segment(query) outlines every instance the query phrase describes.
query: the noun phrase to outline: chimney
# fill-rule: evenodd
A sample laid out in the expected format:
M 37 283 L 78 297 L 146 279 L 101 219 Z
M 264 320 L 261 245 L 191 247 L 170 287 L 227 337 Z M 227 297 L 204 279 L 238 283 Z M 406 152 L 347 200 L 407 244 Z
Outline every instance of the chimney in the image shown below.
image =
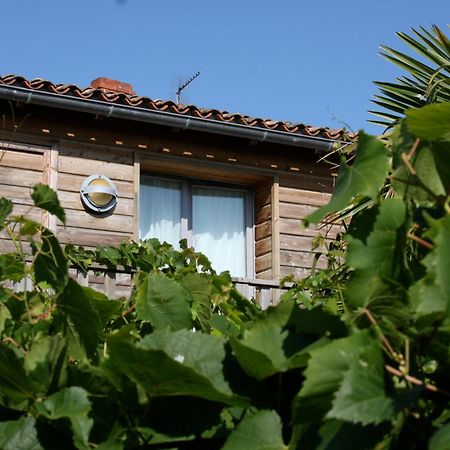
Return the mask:
M 99 77 L 91 82 L 91 88 L 99 89 L 105 92 L 109 92 L 122 93 L 128 95 L 136 95 L 131 84 L 111 79 L 104 77 Z

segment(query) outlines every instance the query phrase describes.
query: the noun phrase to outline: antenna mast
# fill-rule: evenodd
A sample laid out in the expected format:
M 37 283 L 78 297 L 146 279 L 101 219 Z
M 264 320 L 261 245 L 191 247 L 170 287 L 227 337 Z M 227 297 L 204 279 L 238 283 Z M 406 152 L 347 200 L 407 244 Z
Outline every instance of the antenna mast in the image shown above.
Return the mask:
M 176 92 L 176 103 L 179 104 L 180 102 L 180 100 L 181 92 L 190 84 L 200 75 L 200 72 L 198 71 L 187 81 L 179 86 Z

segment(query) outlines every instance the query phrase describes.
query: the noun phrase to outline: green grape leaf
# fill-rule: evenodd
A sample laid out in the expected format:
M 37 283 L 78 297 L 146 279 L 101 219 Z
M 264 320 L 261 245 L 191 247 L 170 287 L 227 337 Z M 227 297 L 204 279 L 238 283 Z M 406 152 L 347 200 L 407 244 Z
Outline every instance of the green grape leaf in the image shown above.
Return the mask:
M 409 109 L 406 113 L 406 122 L 410 130 L 419 138 L 432 141 L 435 140 L 439 140 L 450 141 L 450 102 L 442 103 L 429 105 L 416 109 Z
M 52 337 L 47 335 L 48 336 L 40 336 L 34 340 L 30 349 L 24 361 L 24 367 L 29 377 L 33 380 L 36 387 L 40 388 L 41 392 L 45 392 L 50 378 L 50 365 L 48 361 L 48 356 L 50 352 L 50 347 L 52 343 Z
M 376 341 L 371 348 L 367 348 L 365 355 L 351 364 L 349 369 L 345 374 L 343 379 L 334 399 L 332 409 L 327 413 L 327 417 L 365 425 L 370 424 L 377 424 L 390 419 L 394 416 L 393 400 L 385 396 L 384 385 L 383 363 L 380 346 Z
M 429 442 L 428 449 L 431 450 L 450 450 L 450 422 L 437 430 L 432 436 Z
M 3 198 L 0 198 L 0 230 L 2 230 L 5 225 L 5 221 L 9 214 L 12 212 L 13 208 L 13 203 L 9 200 L 5 198 L 1 197 Z
M 35 206 L 45 210 L 54 215 L 64 224 L 66 219 L 64 210 L 61 206 L 57 196 L 56 192 L 46 185 L 42 184 L 38 184 L 33 187 L 33 191 L 31 195 Z
M 395 251 L 397 246 L 398 236 L 398 230 L 403 224 L 405 220 L 406 210 L 403 202 L 396 199 L 386 199 L 381 205 L 372 230 L 364 242 L 357 238 L 353 238 L 352 234 L 347 234 L 346 237 L 348 244 L 346 259 L 347 264 L 354 269 L 368 269 L 371 273 L 389 277 L 392 275 L 393 268 L 395 264 Z
M 17 222 L 20 223 L 20 228 L 18 234 L 21 236 L 33 236 L 41 230 L 42 226 L 42 224 L 36 221 L 30 219 L 26 217 L 21 216 L 20 218 L 17 218 Z
M 450 279 L 448 275 L 448 271 L 450 266 L 450 215 L 438 220 L 433 220 L 431 228 L 426 235 L 433 240 L 433 248 L 421 262 L 426 267 L 427 271 L 424 277 L 411 286 L 408 292 L 409 298 L 417 316 L 422 317 L 430 316 L 431 319 L 437 315 L 442 317 L 448 310 L 450 303 Z
M 66 339 L 60 334 L 51 336 L 47 335 L 40 335 L 34 339 L 33 343 L 27 355 L 24 359 L 24 367 L 30 379 L 33 383 L 37 391 L 41 393 L 45 393 L 53 387 L 59 387 L 66 374 L 67 356 L 67 346 Z
M 435 145 L 426 142 L 421 144 L 414 157 L 411 162 L 417 175 L 422 183 L 418 183 L 416 177 L 411 174 L 410 171 L 402 161 L 398 168 L 395 171 L 392 177 L 392 185 L 396 193 L 406 199 L 411 199 L 417 203 L 434 201 L 434 196 L 440 196 L 445 195 L 446 191 L 443 183 L 445 178 L 441 179 L 440 173 L 447 170 L 446 165 L 439 167 L 440 154 L 435 151 Z
M 168 327 L 173 330 L 185 328 L 191 328 L 192 324 L 191 311 L 189 302 L 192 298 L 187 290 L 176 281 L 160 273 L 157 273 L 144 276 L 138 280 L 136 291 L 136 310 L 138 319 L 149 321 L 156 329 L 160 329 Z
M 67 317 L 69 324 L 75 335 L 85 350 L 88 357 L 94 356 L 97 350 L 97 346 L 100 333 L 101 326 L 98 315 L 91 303 L 91 289 L 80 287 L 74 280 L 69 279 L 67 285 L 58 298 L 58 305 L 63 314 Z
M 435 161 L 436 169 L 440 177 L 441 182 L 444 187 L 447 187 L 448 191 L 450 184 L 450 163 L 449 165 L 450 157 L 450 142 L 431 142 L 431 149 Z
M 125 429 L 116 422 L 114 426 L 107 439 L 101 443 L 96 447 L 96 450 L 124 450 Z
M 356 424 L 332 419 L 327 419 L 319 429 L 319 434 L 321 441 L 316 450 L 325 450 L 356 449 L 361 450 L 388 449 L 383 444 L 388 429 L 385 423 L 377 426 Z
M 99 263 L 103 263 L 110 267 L 114 267 L 118 265 L 121 257 L 121 254 L 119 250 L 113 247 L 106 247 L 96 246 L 96 257 Z
M 105 326 L 107 322 L 115 317 L 120 314 L 121 308 L 121 303 L 119 300 L 109 299 L 106 295 L 91 288 L 87 287 L 83 287 L 83 291 L 88 298 L 91 306 L 96 313 L 99 320 L 99 329 L 101 329 Z
M 85 389 L 75 386 L 62 388 L 60 391 L 50 396 L 43 402 L 36 405 L 39 413 L 51 420 L 55 420 L 67 417 L 70 421 L 74 437 L 74 444 L 78 449 L 83 450 L 89 447 L 88 438 L 93 425 L 93 419 L 88 417 L 91 407 L 91 403 L 88 398 L 88 393 Z
M 446 196 L 446 187 L 444 186 L 439 174 L 440 170 L 437 163 L 436 156 L 438 156 L 434 146 L 426 145 L 422 145 L 414 160 L 413 165 L 418 177 L 425 186 L 436 196 Z M 446 146 L 450 148 L 450 144 Z M 435 200 L 432 197 L 431 200 Z
M 321 419 L 325 416 L 332 407 L 334 396 L 339 389 L 346 373 L 352 364 L 360 358 L 364 358 L 368 350 L 373 350 L 373 340 L 368 331 L 362 331 L 341 339 L 334 340 L 320 348 L 311 351 L 307 367 L 304 372 L 305 380 L 300 391 L 294 401 L 294 422 L 301 423 Z
M 238 361 L 241 366 L 247 374 L 258 379 L 264 378 L 277 372 L 287 370 L 289 366 L 288 362 L 288 358 L 285 353 L 284 346 L 289 336 L 289 331 L 282 328 L 287 322 L 292 311 L 296 304 L 292 302 L 284 302 L 275 307 L 271 307 L 260 313 L 244 332 L 241 339 L 231 338 L 232 347 Z
M 21 362 L 14 352 L 3 344 L 0 344 L 0 393 L 18 402 L 24 399 L 33 397 L 33 386 L 23 367 Z
M 60 291 L 65 288 L 68 278 L 68 266 L 67 261 L 58 241 L 52 232 L 44 227 L 41 233 L 42 244 L 35 258 L 34 267 L 35 278 L 37 283 L 45 282 L 51 285 L 55 290 Z
M 225 354 L 224 341 L 218 337 L 193 332 L 189 330 L 182 330 L 171 332 L 166 329 L 147 335 L 137 347 L 117 336 L 110 337 L 109 346 L 111 362 L 117 370 L 125 374 L 131 379 L 146 390 L 151 396 L 192 396 L 229 404 L 246 405 L 246 400 L 233 394 L 228 383 L 224 378 L 223 369 Z
M 350 227 L 350 231 L 346 236 L 348 243 L 346 261 L 351 268 L 355 269 L 345 287 L 345 295 L 346 303 L 354 307 L 365 306 L 381 295 L 386 295 L 389 290 L 386 280 L 394 279 L 402 266 L 402 254 L 397 250 L 401 247 L 400 231 L 406 219 L 406 212 L 404 203 L 397 199 L 387 199 L 381 203 L 381 206 L 363 211 L 354 219 L 360 224 L 365 224 L 364 215 L 375 221 L 368 230 L 365 238 L 364 233 L 359 227 L 356 234 Z M 372 214 L 374 210 L 378 211 L 376 215 Z
M 12 421 L 0 422 L 0 448 L 3 450 L 43 450 L 43 448 L 38 440 L 37 431 L 35 427 L 35 419 L 31 417 L 23 417 L 16 421 Z
M 233 350 L 241 366 L 248 375 L 258 379 L 262 379 L 278 372 L 283 372 L 289 369 L 288 359 L 283 351 L 283 344 L 288 336 L 288 331 L 280 329 L 282 327 L 267 327 L 253 330 L 245 334 L 243 340 L 232 339 L 231 342 Z
M 373 136 L 368 135 L 361 131 L 358 138 L 358 145 L 356 154 L 356 158 L 353 164 L 349 165 L 344 162 L 341 163 L 340 171 L 335 190 L 329 203 L 323 206 L 303 220 L 306 225 L 310 223 L 319 223 L 322 219 L 328 215 L 336 212 L 345 208 L 355 197 L 360 196 L 371 198 L 375 198 L 379 190 L 383 185 L 388 174 L 389 162 L 388 154 L 384 144 L 380 140 Z
M 3 332 L 5 328 L 5 325 L 8 319 L 11 319 L 11 314 L 7 306 L 3 303 L 3 299 L 2 297 L 5 292 L 1 286 L 0 288 L 0 337 Z
M 18 282 L 25 277 L 25 265 L 23 259 L 21 255 L 17 253 L 5 253 L 0 255 L 0 281 L 5 280 L 10 280 L 14 282 Z
M 258 379 L 262 379 L 274 374 L 305 365 L 310 351 L 323 345 L 327 342 L 324 336 L 342 336 L 346 334 L 346 328 L 338 318 L 318 309 L 308 310 L 300 310 L 294 300 L 286 300 L 275 306 L 259 313 L 253 321 L 247 324 L 242 336 L 238 339 L 231 337 L 231 344 L 236 357 L 240 365 L 248 375 Z
M 287 450 L 288 447 L 284 444 L 282 436 L 282 426 L 280 418 L 275 411 L 263 410 L 251 415 L 247 415 L 231 434 L 230 434 L 223 447 L 222 450 Z
M 211 327 L 210 324 L 210 320 L 212 311 L 211 304 L 211 283 L 206 276 L 198 273 L 187 273 L 180 279 L 180 283 L 191 295 L 193 300 L 192 303 L 192 313 L 194 320 L 198 320 L 204 332 L 209 332 Z

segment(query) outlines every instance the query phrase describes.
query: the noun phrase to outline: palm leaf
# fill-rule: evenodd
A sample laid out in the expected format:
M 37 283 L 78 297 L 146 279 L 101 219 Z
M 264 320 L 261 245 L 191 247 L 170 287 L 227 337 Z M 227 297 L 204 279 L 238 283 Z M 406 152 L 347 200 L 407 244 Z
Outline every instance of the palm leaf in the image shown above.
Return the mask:
M 445 35 L 437 26 L 433 25 L 432 27 L 435 35 L 432 34 L 427 30 L 423 27 L 420 27 L 422 31 L 422 34 L 419 33 L 420 36 L 426 37 L 432 42 L 433 42 L 438 49 L 445 52 L 446 54 L 450 54 L 450 49 L 447 43 L 449 42 L 447 37 Z M 418 32 L 415 30 L 413 31 L 417 34 Z
M 449 64 L 448 58 L 440 56 L 439 54 L 433 50 L 428 46 L 422 44 L 418 41 L 409 36 L 404 33 L 398 33 L 398 36 L 405 42 L 414 50 L 426 58 L 434 62 L 438 66 L 445 66 Z
M 382 109 L 368 111 L 371 113 L 386 120 L 373 120 L 369 121 L 390 128 L 404 116 L 404 111 L 411 107 L 421 107 L 428 103 L 450 101 L 450 79 L 445 72 L 450 72 L 450 41 L 444 33 L 434 25 L 431 32 L 422 27 L 418 30 L 412 28 L 412 36 L 401 32 L 396 35 L 411 48 L 420 59 L 387 46 L 381 46 L 381 56 L 407 73 L 392 82 L 374 81 L 381 93 L 374 96 L 372 102 Z
M 381 46 L 382 51 L 380 53 L 384 58 L 405 70 L 413 74 L 428 75 L 435 72 L 435 70 L 423 63 L 403 53 L 386 46 Z
M 445 48 L 443 49 L 441 45 L 443 44 L 439 40 L 435 38 L 425 29 L 421 27 L 423 33 L 419 34 L 416 30 L 413 29 L 413 31 L 416 35 L 420 36 L 423 41 L 438 54 L 443 58 L 448 58 L 450 53 Z M 437 30 L 441 33 L 438 27 Z
M 444 48 L 446 52 L 447 56 L 450 56 L 450 41 L 446 36 L 437 26 L 433 25 L 433 29 L 439 41 Z
M 391 121 L 382 121 L 378 120 L 368 119 L 367 122 L 384 127 L 386 130 L 392 127 L 393 122 Z M 370 110 L 367 112 L 374 114 L 375 114 L 375 112 Z
M 377 105 L 395 112 L 402 114 L 402 113 L 404 109 L 397 105 L 392 101 L 386 101 L 388 100 L 383 101 L 373 100 L 372 102 L 376 104 Z M 395 116 L 393 117 L 397 117 L 399 116 Z
M 368 112 L 382 118 L 387 119 L 391 122 L 387 122 L 390 123 L 394 120 L 396 120 L 400 118 L 400 116 L 391 114 L 390 113 L 374 111 L 373 110 L 369 110 Z
M 401 91 L 401 90 L 383 83 L 375 83 L 379 85 L 381 93 L 384 95 L 379 98 L 393 99 L 401 108 L 403 103 L 410 107 L 419 107 L 425 105 L 424 98 L 425 92 L 418 89 L 406 91 L 406 90 Z
M 423 86 L 416 80 L 414 80 L 405 76 L 403 76 L 399 78 L 399 80 L 400 82 L 406 85 L 417 89 L 418 87 L 419 89 Z

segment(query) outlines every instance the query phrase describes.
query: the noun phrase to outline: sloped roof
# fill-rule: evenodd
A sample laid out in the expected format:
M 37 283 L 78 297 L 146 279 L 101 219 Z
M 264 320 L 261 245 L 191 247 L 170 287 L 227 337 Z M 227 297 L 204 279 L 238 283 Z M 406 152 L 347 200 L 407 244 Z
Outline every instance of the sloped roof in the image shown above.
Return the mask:
M 29 80 L 23 77 L 15 75 L 0 76 L 0 85 L 15 86 L 32 90 L 46 92 L 89 100 L 91 99 L 116 104 L 129 106 L 157 111 L 166 112 L 208 120 L 209 119 L 221 122 L 238 124 L 247 126 L 296 134 L 306 136 L 343 141 L 353 140 L 357 137 L 356 133 L 352 133 L 342 128 L 338 129 L 332 129 L 325 127 L 318 127 L 297 123 L 252 117 L 237 113 L 232 113 L 215 109 L 200 108 L 194 105 L 177 104 L 170 100 L 153 99 L 143 96 L 131 95 L 90 87 L 84 88 L 71 84 L 58 84 L 39 78 Z

